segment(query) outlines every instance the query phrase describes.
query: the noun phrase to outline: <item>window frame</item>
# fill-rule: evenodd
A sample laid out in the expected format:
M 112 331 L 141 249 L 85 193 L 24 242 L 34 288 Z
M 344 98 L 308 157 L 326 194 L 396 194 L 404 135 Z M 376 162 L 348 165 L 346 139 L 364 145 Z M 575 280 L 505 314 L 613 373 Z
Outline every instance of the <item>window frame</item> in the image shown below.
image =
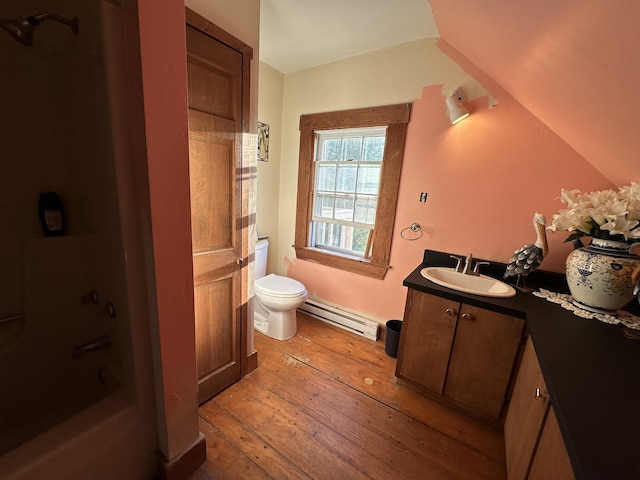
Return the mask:
M 294 248 L 298 259 L 313 261 L 327 266 L 378 279 L 383 279 L 389 267 L 391 245 L 407 126 L 410 118 L 411 102 L 393 105 L 304 115 L 300 115 L 300 140 L 295 240 Z M 316 136 L 316 131 L 325 130 L 356 129 L 365 127 L 387 127 L 384 150 L 373 241 L 370 259 L 309 246 L 310 242 L 313 200 Z

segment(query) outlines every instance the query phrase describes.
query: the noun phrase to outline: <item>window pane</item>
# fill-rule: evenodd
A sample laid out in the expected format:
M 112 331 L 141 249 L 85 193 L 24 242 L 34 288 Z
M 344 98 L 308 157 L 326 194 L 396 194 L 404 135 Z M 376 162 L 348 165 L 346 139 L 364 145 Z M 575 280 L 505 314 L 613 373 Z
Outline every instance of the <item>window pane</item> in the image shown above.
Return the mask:
M 315 203 L 315 216 L 320 217 L 331 219 L 333 218 L 334 196 L 331 194 L 316 194 Z
M 346 138 L 343 140 L 344 144 L 344 149 L 343 160 L 351 160 L 358 161 L 362 160 L 362 137 L 355 138 Z
M 367 224 L 374 225 L 375 221 L 376 212 L 377 206 L 377 197 L 358 197 L 356 201 L 354 221 Z
M 313 222 L 315 235 L 313 246 L 328 246 L 329 234 L 329 229 L 331 224 L 324 222 Z
M 358 170 L 357 187 L 357 193 L 371 194 L 376 195 L 378 192 L 380 173 L 380 165 L 360 165 Z
M 357 168 L 357 164 L 339 164 L 338 167 L 337 174 L 336 191 L 341 192 L 348 192 L 350 193 L 355 192 L 356 180 Z
M 349 221 L 353 221 L 354 213 L 354 198 L 351 196 L 337 196 L 335 200 L 335 214 L 334 218 L 337 220 Z
M 384 152 L 385 136 L 378 136 L 376 137 L 365 137 L 364 142 L 364 155 L 363 159 L 366 161 L 382 161 Z
M 365 251 L 369 236 L 370 230 L 366 228 L 359 228 L 326 222 L 314 222 L 315 240 L 314 246 L 345 251 L 363 255 Z
M 314 222 L 315 238 L 315 246 L 333 247 L 338 248 L 340 244 L 341 225 L 329 223 L 330 222 Z
M 342 140 L 340 138 L 334 139 L 324 139 L 321 143 L 321 153 L 320 160 L 329 161 L 337 161 L 340 159 L 341 147 Z
M 316 190 L 334 191 L 335 189 L 336 165 L 329 165 L 318 163 L 316 167 Z
M 364 255 L 370 232 L 372 232 L 368 229 L 362 228 L 353 228 L 353 235 L 352 250 Z

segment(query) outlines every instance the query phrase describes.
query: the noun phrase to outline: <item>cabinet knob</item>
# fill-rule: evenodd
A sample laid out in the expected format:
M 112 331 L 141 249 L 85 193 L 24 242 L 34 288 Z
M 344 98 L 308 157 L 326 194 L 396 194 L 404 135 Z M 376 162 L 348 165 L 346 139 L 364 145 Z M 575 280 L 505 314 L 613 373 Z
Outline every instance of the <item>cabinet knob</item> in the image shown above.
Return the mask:
M 466 313 L 463 313 L 461 316 L 462 319 L 469 321 L 473 320 L 473 318 L 470 314 Z
M 536 388 L 535 391 L 535 398 L 536 400 L 540 399 L 544 399 L 543 400 L 548 398 L 548 394 L 547 393 L 542 391 L 540 388 Z
M 445 313 L 449 316 L 455 316 L 456 314 L 455 310 L 451 309 L 452 308 L 447 308 L 445 311 Z

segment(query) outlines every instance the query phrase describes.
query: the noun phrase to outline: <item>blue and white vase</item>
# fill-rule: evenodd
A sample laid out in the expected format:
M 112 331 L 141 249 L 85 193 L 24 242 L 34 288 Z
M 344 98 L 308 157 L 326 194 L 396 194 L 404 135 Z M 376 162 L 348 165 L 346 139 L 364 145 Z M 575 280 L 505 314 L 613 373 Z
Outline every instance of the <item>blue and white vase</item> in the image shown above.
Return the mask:
M 566 278 L 575 305 L 581 308 L 599 313 L 605 313 L 614 315 L 616 311 L 628 304 L 634 297 L 634 285 L 631 279 L 632 272 L 640 263 L 640 257 L 630 252 L 631 248 L 640 245 L 623 242 L 598 239 L 593 238 L 588 246 L 574 250 L 568 255 L 566 263 Z

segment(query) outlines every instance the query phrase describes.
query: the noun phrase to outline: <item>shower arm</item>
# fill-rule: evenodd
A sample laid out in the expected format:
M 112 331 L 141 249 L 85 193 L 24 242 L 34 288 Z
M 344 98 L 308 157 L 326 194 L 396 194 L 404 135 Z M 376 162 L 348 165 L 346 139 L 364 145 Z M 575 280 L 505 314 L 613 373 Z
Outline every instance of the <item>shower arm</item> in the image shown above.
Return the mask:
M 74 34 L 78 35 L 79 29 L 79 24 L 78 17 L 73 17 L 72 19 L 68 19 L 60 15 L 53 13 L 46 12 L 33 16 L 27 16 L 26 19 L 31 25 L 35 26 L 39 25 L 42 21 L 49 20 L 54 20 L 67 25 L 71 27 Z
M 79 20 L 77 16 L 69 19 L 54 13 L 45 12 L 37 15 L 10 19 L 0 19 L 0 27 L 16 40 L 26 46 L 33 47 L 33 37 L 35 28 L 42 22 L 48 20 L 54 20 L 70 27 L 76 36 L 79 32 Z

